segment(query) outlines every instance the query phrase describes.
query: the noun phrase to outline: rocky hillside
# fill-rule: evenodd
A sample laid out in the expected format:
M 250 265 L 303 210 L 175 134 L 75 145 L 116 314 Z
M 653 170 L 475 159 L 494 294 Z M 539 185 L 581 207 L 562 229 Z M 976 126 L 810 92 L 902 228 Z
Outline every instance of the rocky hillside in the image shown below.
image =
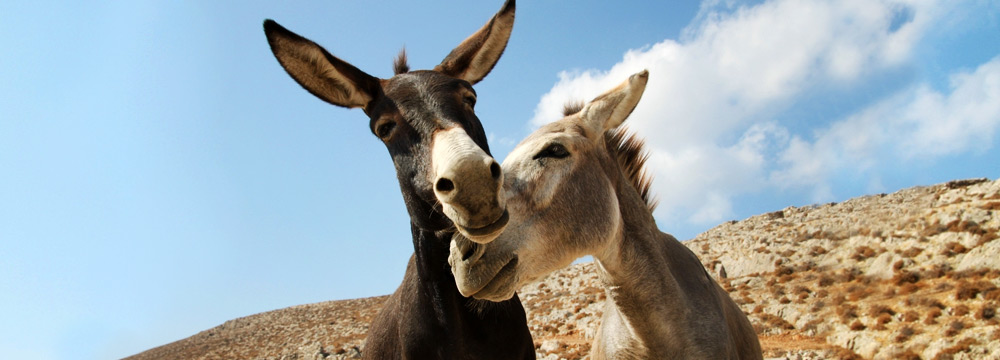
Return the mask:
M 720 225 L 684 244 L 693 249 L 750 318 L 759 333 L 766 357 L 784 359 L 1000 359 L 1000 319 L 996 315 L 1000 298 L 1000 215 L 1000 181 L 966 180 L 853 199 L 842 203 L 786 209 Z M 233 320 L 193 336 L 131 357 L 135 359 L 337 359 L 360 357 L 368 325 L 386 297 L 377 297 L 297 306 Z M 592 264 L 579 264 L 554 274 L 540 282 L 528 285 L 521 292 L 540 359 L 586 359 L 606 300 Z

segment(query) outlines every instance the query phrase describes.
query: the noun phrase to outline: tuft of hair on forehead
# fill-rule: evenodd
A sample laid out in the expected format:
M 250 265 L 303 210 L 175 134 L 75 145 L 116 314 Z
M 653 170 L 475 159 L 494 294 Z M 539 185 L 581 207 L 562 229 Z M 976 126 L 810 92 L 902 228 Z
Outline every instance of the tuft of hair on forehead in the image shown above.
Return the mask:
M 616 129 L 607 131 L 604 135 L 605 145 L 610 154 L 617 160 L 626 176 L 637 191 L 651 212 L 658 206 L 658 199 L 653 198 L 651 193 L 652 175 L 644 168 L 650 154 L 645 148 L 644 141 L 635 134 L 629 134 L 627 128 L 623 126 Z
M 405 48 L 402 48 L 393 62 L 393 66 L 394 74 L 398 75 L 409 72 L 410 68 L 407 62 L 407 57 Z
M 582 100 L 571 100 L 564 104 L 563 112 L 563 116 L 569 116 L 580 112 L 584 108 L 585 104 Z

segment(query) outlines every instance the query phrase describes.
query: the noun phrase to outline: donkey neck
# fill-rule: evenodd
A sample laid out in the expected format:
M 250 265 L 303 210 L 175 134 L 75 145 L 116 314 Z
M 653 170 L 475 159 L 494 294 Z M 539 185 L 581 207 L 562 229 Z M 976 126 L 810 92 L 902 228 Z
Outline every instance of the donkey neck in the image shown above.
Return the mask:
M 442 349 L 439 358 L 512 359 L 534 359 L 534 349 L 523 306 L 517 296 L 499 303 L 464 297 L 459 291 L 447 260 L 452 232 L 448 231 L 433 232 L 412 226 L 415 251 L 411 265 L 398 292 L 404 300 L 397 315 L 406 318 L 401 321 L 407 323 L 401 331 L 408 334 L 408 341 L 427 344 L 438 343 Z M 420 351 L 414 354 L 423 359 L 430 354 Z
M 451 238 L 454 233 L 450 231 L 432 231 L 421 229 L 411 224 L 414 239 L 413 274 L 410 288 L 423 305 L 419 306 L 424 312 L 432 309 L 437 321 L 445 325 L 457 321 L 466 325 L 474 318 L 478 319 L 482 317 L 480 311 L 484 306 L 489 307 L 493 303 L 462 296 L 457 287 L 454 276 L 447 260 L 450 251 L 449 247 Z M 503 302 L 503 306 L 516 303 L 520 307 L 519 299 L 515 296 L 512 300 Z M 517 314 L 523 314 L 523 310 L 511 312 L 511 319 L 520 320 Z
M 449 231 L 433 231 L 419 228 L 416 224 L 411 224 L 411 230 L 413 237 L 414 254 L 417 276 L 422 283 L 435 282 L 442 282 L 447 285 L 449 282 L 452 286 L 447 288 L 457 294 L 457 288 L 454 284 L 454 278 L 447 261 L 449 253 L 449 242 L 453 233 Z
M 609 301 L 608 301 L 595 347 L 601 355 L 612 354 L 649 358 L 669 354 L 684 354 L 690 358 L 697 358 L 696 340 L 688 332 L 695 321 L 695 312 L 699 302 L 710 296 L 696 295 L 713 287 L 697 257 L 670 235 L 661 232 L 656 225 L 650 210 L 634 188 L 626 182 L 619 182 L 617 198 L 621 217 L 621 229 L 602 251 L 595 254 Z

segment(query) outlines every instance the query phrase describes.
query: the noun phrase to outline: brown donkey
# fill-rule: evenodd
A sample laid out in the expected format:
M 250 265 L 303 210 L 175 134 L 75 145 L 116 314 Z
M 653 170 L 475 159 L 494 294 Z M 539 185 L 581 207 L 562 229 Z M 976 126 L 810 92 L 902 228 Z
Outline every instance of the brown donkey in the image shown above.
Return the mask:
M 498 193 L 503 179 L 499 166 L 490 155 L 484 130 L 474 111 L 477 94 L 472 87 L 489 73 L 505 49 L 514 22 L 515 2 L 510 0 L 485 26 L 465 40 L 431 71 L 409 71 L 402 53 L 395 65 L 395 75 L 388 79 L 378 79 L 335 57 L 315 43 L 291 32 L 271 20 L 264 21 L 264 29 L 272 51 L 289 75 L 312 94 L 334 105 L 362 109 L 369 118 L 370 129 L 386 146 L 392 159 L 411 221 L 412 240 L 415 251 L 409 262 L 402 284 L 390 297 L 370 327 L 363 354 L 368 359 L 534 359 L 534 349 L 523 308 L 517 296 L 498 304 L 467 298 L 460 294 L 448 266 L 449 242 L 456 229 L 469 238 L 493 238 L 507 225 L 508 214 Z
M 643 70 L 616 88 L 596 98 L 581 109 L 568 110 L 566 118 L 542 127 L 522 141 L 504 161 L 506 202 L 511 214 L 510 225 L 494 240 L 473 242 L 459 235 L 453 239 L 450 261 L 460 290 L 464 295 L 496 301 L 509 300 L 519 287 L 567 265 L 583 255 L 594 255 L 609 299 L 592 350 L 592 359 L 762 359 L 762 353 L 754 330 L 743 312 L 708 274 L 697 257 L 673 237 L 658 230 L 652 215 L 653 203 L 647 198 L 650 180 L 643 170 L 645 155 L 641 141 L 624 135 L 624 129 L 616 129 L 638 104 L 649 75 Z

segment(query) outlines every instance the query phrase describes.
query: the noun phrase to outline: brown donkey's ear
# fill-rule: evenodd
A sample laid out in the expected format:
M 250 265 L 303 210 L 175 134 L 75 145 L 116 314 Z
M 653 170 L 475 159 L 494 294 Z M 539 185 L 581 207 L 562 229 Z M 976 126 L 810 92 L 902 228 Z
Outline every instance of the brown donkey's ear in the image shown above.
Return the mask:
M 325 101 L 335 105 L 350 108 L 363 107 L 367 112 L 367 107 L 381 91 L 379 79 L 371 76 L 348 63 L 334 56 L 315 43 L 288 30 L 269 18 L 263 24 L 265 33 L 273 53 L 286 72 L 304 88 L 314 95 Z
M 499 59 L 505 49 L 513 27 L 515 8 L 515 0 L 507 0 L 503 7 L 486 25 L 466 39 L 447 56 L 434 70 L 456 78 L 462 79 L 474 84 L 483 79 L 492 69 Z
M 585 124 L 599 133 L 615 128 L 622 124 L 635 108 L 641 98 L 648 80 L 648 71 L 644 70 L 631 76 L 625 82 L 597 97 L 584 107 L 580 115 Z

